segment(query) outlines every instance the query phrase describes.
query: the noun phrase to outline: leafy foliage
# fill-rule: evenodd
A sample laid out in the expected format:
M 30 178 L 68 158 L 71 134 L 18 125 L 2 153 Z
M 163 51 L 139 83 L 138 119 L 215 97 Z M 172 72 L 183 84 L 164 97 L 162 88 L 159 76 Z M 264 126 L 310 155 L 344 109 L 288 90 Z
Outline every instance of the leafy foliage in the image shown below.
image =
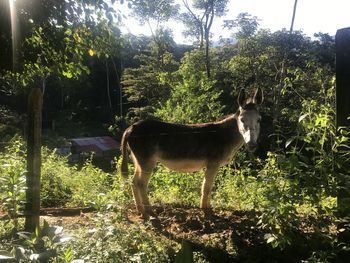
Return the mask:
M 188 37 L 195 37 L 197 41 L 196 44 L 203 48 L 205 40 L 208 44 L 212 22 L 215 17 L 221 17 L 226 13 L 227 9 L 226 9 L 228 1 L 226 0 L 220 0 L 210 1 L 202 0 L 192 1 L 192 5 L 191 7 L 187 0 L 183 1 L 183 3 L 187 10 L 188 11 L 180 14 L 179 19 L 185 24 L 186 28 L 183 34 Z
M 170 242 L 161 237 L 154 234 L 145 227 L 140 227 L 132 225 L 125 225 L 122 223 L 116 223 L 114 217 L 107 217 L 103 214 L 98 214 L 95 218 L 96 227 L 88 231 L 81 231 L 77 234 L 81 237 L 73 241 L 71 245 L 76 252 L 76 256 L 87 261 L 93 261 L 95 262 L 100 260 L 118 262 L 132 262 L 136 261 L 149 262 L 170 262 L 175 253 L 174 248 L 177 246 L 172 242 Z M 93 246 L 94 250 L 90 250 Z
M 135 57 L 141 62 L 138 68 L 129 68 L 125 70 L 123 78 L 124 91 L 128 100 L 133 105 L 130 108 L 128 119 L 135 120 L 146 118 L 154 113 L 156 107 L 164 101 L 169 96 L 170 90 L 170 84 L 173 79 L 173 73 L 177 67 L 177 63 L 170 52 L 172 47 L 172 37 L 169 31 L 161 29 L 162 30 L 157 31 L 156 39 L 162 39 L 161 44 L 153 40 L 150 42 L 148 54 L 141 54 Z
M 176 73 L 178 81 L 173 84 L 170 97 L 156 112 L 156 116 L 168 121 L 175 122 L 186 123 L 203 122 L 215 119 L 219 117 L 222 109 L 218 99 L 222 93 L 215 88 L 215 81 L 208 78 L 205 71 L 203 69 L 202 58 L 203 60 L 202 52 L 198 50 L 193 51 L 185 54 L 179 69 Z
M 2 245 L 5 246 L 13 246 L 13 248 L 10 252 L 4 251 L 0 251 L 0 259 L 15 261 L 19 261 L 36 262 L 40 261 L 51 262 L 72 262 L 73 258 L 72 251 L 70 248 L 66 249 L 62 249 L 64 243 L 72 239 L 72 237 L 63 232 L 63 228 L 58 226 L 52 227 L 45 221 L 42 230 L 36 229 L 35 233 L 21 232 L 16 233 L 17 240 L 9 240 Z
M 155 0 L 139 1 L 141 0 L 131 0 L 132 9 L 135 17 L 139 18 L 141 23 L 149 23 L 154 20 L 158 24 L 161 22 L 166 21 L 175 16 L 178 10 L 179 5 L 174 4 L 174 0 L 169 0 L 160 2 Z
M 44 207 L 52 207 L 72 205 L 79 206 L 88 206 L 88 205 L 100 207 L 103 205 L 98 197 L 102 196 L 112 190 L 111 186 L 112 182 L 110 175 L 93 165 L 90 158 L 81 168 L 69 165 L 67 159 L 57 155 L 55 151 L 51 151 L 46 148 L 42 148 L 42 155 L 41 190 L 41 205 Z M 25 147 L 20 139 L 12 143 L 1 156 L 1 182 L 0 194 L 2 202 L 1 209 L 5 210 L 8 214 L 8 218 L 16 222 L 18 215 L 24 209 L 23 205 L 25 198 L 25 178 L 26 166 L 25 156 L 26 154 Z
M 271 31 L 259 28 L 258 18 L 245 13 L 225 23 L 239 43 L 228 43 L 209 49 L 210 31 L 214 16 L 222 16 L 226 11 L 227 1 L 194 1 L 192 6 L 183 1 L 188 12 L 180 16 L 186 27 L 186 34 L 197 38 L 200 49 L 177 46 L 173 39 L 172 32 L 161 24 L 177 14 L 178 6 L 172 1 L 127 1 L 142 23 L 157 23 L 152 37 L 122 36 L 115 22 L 120 17 L 106 1 L 51 1 L 41 0 L 36 8 L 27 1 L 17 1 L 20 12 L 19 20 L 23 29 L 21 53 L 17 62 L 12 65 L 1 60 L 2 69 L 0 80 L 0 101 L 20 111 L 21 97 L 27 91 L 22 88 L 41 85 L 45 93 L 44 110 L 50 109 L 65 121 L 75 122 L 81 133 L 83 122 L 96 116 L 99 123 L 111 121 L 111 113 L 119 112 L 114 129 L 119 136 L 128 122 L 132 123 L 140 119 L 157 117 L 170 122 L 190 123 L 211 121 L 235 110 L 234 98 L 242 86 L 250 91 L 258 87 L 264 88 L 265 102 L 261 110 L 263 114 L 261 139 L 263 148 L 257 159 L 241 151 L 234 162 L 220 170 L 214 186 L 213 201 L 215 207 L 229 209 L 254 210 L 259 219 L 258 227 L 269 245 L 282 251 L 300 242 L 300 232 L 306 219 L 314 219 L 311 232 L 327 247 L 311 246 L 306 262 L 336 261 L 338 251 L 345 251 L 349 248 L 334 236 L 338 233 L 327 230 L 330 225 L 322 225 L 322 218 L 328 218 L 332 224 L 344 204 L 337 203 L 336 196 L 350 189 L 347 185 L 340 190 L 336 180 L 344 180 L 349 174 L 344 167 L 349 161 L 349 131 L 345 126 L 337 130 L 335 126 L 335 110 L 334 41 L 328 34 L 317 33 L 313 41 L 301 32 Z M 29 234 L 18 232 L 22 222 L 18 217 L 23 208 L 25 187 L 25 144 L 15 139 L 7 145 L 8 138 L 23 127 L 18 122 L 16 128 L 2 123 L 9 111 L 1 107 L 0 134 L 8 147 L 1 147 L 0 160 L 0 208 L 5 214 L 0 223 L 5 226 L 0 232 L 6 242 L 1 242 L 1 250 L 12 251 L 0 254 L 0 259 L 21 260 L 51 260 L 55 262 L 69 262 L 77 258 L 92 261 L 107 260 L 158 262 L 179 261 L 182 257 L 192 260 L 193 253 L 184 243 L 176 258 L 175 253 L 180 245 L 152 233 L 150 226 L 141 227 L 124 223 L 124 215 L 133 200 L 129 183 L 96 168 L 89 159 L 82 167 L 70 165 L 66 158 L 57 156 L 55 152 L 44 147 L 43 152 L 41 201 L 43 206 L 90 206 L 99 211 L 92 220 L 95 226 L 89 231 L 78 232 L 77 239 L 62 243 L 62 229 L 45 224 L 42 233 Z M 173 173 L 160 165 L 150 181 L 150 196 L 153 202 L 180 203 L 197 207 L 203 173 Z M 0 55 L 9 50 L 10 39 L 8 31 L 0 37 Z M 350 226 L 345 218 L 341 232 Z M 109 109 L 109 114 L 104 114 L 105 104 Z M 106 216 L 113 208 L 114 214 Z
M 235 20 L 225 20 L 224 23 L 224 27 L 231 29 L 234 28 L 238 28 L 238 33 L 237 31 L 234 35 L 237 39 L 242 40 L 254 36 L 257 30 L 259 25 L 258 20 L 258 18 L 254 16 L 253 17 L 247 13 L 240 13 Z
M 15 140 L 12 144 L 7 147 L 4 152 L 0 154 L 0 198 L 1 202 L 0 209 L 6 211 L 7 213 L 6 219 L 9 225 L 9 229 L 18 229 L 18 215 L 23 209 L 25 197 L 25 179 L 26 165 L 24 160 L 24 156 L 23 147 L 19 140 Z

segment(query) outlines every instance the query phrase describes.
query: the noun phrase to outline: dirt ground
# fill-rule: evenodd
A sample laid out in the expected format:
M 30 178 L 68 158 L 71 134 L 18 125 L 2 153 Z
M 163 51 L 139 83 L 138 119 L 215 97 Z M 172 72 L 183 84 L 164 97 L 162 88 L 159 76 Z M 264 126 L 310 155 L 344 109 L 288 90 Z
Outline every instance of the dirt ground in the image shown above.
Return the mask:
M 240 211 L 214 210 L 209 214 L 205 214 L 201 209 L 194 207 L 188 207 L 180 205 L 158 205 L 153 207 L 154 215 L 149 220 L 153 226 L 153 231 L 170 239 L 181 243 L 184 239 L 189 243 L 193 251 L 200 251 L 209 262 L 301 262 L 302 259 L 307 259 L 310 255 L 311 251 L 323 249 L 325 250 L 329 249 L 325 243 L 318 236 L 314 236 L 314 232 L 312 224 L 312 220 L 305 220 L 303 228 L 295 234 L 295 242 L 290 246 L 283 250 L 279 249 L 272 249 L 270 245 L 265 243 L 264 232 L 258 225 L 258 213 L 251 211 Z M 88 228 L 92 224 L 90 219 L 94 214 L 90 212 L 84 213 L 74 216 L 45 216 L 41 217 L 53 225 L 61 225 L 66 229 L 71 229 L 84 227 Z M 146 224 L 132 207 L 125 211 L 125 219 L 130 224 Z

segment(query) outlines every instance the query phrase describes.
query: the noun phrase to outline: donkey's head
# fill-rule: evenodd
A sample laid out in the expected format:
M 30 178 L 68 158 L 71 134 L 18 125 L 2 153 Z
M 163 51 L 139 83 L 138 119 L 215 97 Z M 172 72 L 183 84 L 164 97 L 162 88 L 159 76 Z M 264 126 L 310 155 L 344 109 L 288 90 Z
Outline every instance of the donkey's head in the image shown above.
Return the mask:
M 244 89 L 241 90 L 238 97 L 239 113 L 237 120 L 239 131 L 243 138 L 246 144 L 249 151 L 253 152 L 257 147 L 257 140 L 259 136 L 260 130 L 260 124 L 261 116 L 258 110 L 258 105 L 262 104 L 263 98 L 263 93 L 261 88 L 258 88 L 255 93 L 253 98 L 246 99 L 246 97 Z

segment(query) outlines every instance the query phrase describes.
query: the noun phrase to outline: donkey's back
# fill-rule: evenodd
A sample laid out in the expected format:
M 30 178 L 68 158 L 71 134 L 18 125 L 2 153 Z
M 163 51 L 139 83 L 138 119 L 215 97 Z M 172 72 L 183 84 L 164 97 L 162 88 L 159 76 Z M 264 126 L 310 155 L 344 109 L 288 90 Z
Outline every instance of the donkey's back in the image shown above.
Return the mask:
M 132 153 L 138 158 L 148 159 L 156 157 L 160 159 L 167 160 L 172 159 L 177 160 L 181 159 L 202 160 L 221 159 L 226 152 L 241 142 L 241 137 L 236 126 L 233 115 L 223 121 L 189 125 L 185 125 L 152 120 L 146 120 L 138 122 L 129 127 L 128 144 Z

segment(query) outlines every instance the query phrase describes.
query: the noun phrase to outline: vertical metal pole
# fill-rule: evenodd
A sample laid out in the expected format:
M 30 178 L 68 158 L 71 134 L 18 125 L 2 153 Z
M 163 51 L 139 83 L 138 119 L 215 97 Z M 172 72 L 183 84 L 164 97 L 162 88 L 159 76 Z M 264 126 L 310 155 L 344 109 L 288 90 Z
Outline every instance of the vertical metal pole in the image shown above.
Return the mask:
M 30 93 L 28 100 L 28 126 L 27 149 L 27 175 L 26 179 L 27 183 L 25 212 L 25 230 L 29 232 L 34 232 L 36 228 L 39 228 L 40 210 L 40 187 L 41 165 L 41 142 L 42 120 L 42 108 L 43 98 L 41 90 L 39 88 L 35 88 Z

